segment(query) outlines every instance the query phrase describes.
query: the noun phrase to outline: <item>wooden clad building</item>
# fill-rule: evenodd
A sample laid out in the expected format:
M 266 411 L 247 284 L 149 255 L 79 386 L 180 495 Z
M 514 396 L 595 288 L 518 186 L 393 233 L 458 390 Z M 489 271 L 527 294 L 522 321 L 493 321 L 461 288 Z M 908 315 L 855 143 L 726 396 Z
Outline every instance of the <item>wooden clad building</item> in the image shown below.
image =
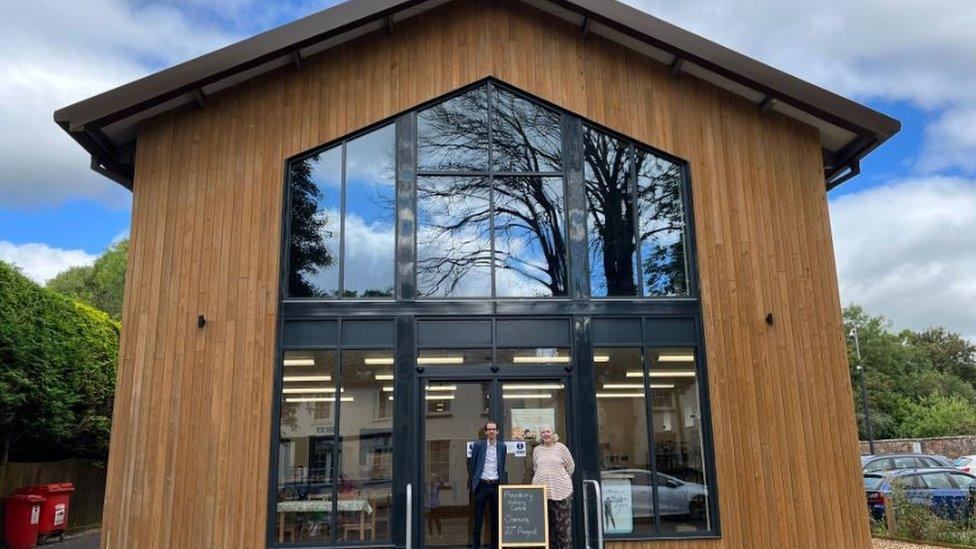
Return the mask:
M 103 548 L 307 546 L 468 547 L 475 533 L 466 451 L 491 419 L 508 445 L 507 482 L 532 481 L 531 454 L 543 426 L 553 426 L 574 456 L 573 547 L 754 547 L 870 547 L 825 191 L 859 172 L 858 160 L 900 129 L 896 121 L 611 0 L 353 0 L 60 110 L 55 120 L 92 155 L 92 168 L 133 190 L 131 242 L 102 537 Z

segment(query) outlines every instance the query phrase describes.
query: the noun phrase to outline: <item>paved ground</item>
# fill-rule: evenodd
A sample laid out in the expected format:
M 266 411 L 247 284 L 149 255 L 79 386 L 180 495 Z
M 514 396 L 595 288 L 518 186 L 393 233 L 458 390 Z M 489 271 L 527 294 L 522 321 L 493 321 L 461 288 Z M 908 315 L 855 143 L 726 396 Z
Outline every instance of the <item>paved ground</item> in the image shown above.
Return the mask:
M 873 545 L 874 549 L 932 549 L 934 546 L 909 543 L 897 541 L 873 538 Z
M 98 531 L 81 534 L 66 538 L 64 542 L 60 543 L 55 540 L 50 543 L 39 547 L 47 547 L 51 549 L 99 549 L 100 543 L 100 533 Z

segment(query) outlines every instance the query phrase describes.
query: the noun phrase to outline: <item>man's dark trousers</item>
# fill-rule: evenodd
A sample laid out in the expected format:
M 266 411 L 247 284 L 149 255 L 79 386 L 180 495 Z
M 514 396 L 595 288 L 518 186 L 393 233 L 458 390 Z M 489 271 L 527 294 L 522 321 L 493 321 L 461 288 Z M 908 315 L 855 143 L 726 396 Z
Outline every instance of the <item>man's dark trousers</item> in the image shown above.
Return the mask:
M 498 481 L 489 481 L 482 479 L 475 488 L 474 501 L 473 549 L 481 548 L 482 529 L 486 507 L 489 513 L 489 522 L 491 545 L 493 549 L 498 547 Z

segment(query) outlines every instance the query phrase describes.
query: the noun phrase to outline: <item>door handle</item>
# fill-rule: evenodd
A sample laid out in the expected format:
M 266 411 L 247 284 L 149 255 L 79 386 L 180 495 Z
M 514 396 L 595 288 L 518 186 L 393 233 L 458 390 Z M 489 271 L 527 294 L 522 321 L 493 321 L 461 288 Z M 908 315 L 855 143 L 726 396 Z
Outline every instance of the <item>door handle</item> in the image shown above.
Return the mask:
M 413 546 L 412 541 L 412 509 L 413 505 L 412 490 L 412 484 L 408 483 L 406 486 L 406 508 L 405 545 L 406 549 L 412 549 Z
M 602 490 L 598 481 L 593 479 L 584 479 L 584 485 L 593 485 L 597 503 L 597 540 L 596 549 L 603 549 L 604 545 L 604 531 L 602 501 Z M 589 538 L 588 513 L 589 506 L 588 503 L 588 492 L 584 486 L 584 524 L 586 536 L 586 547 L 590 548 Z

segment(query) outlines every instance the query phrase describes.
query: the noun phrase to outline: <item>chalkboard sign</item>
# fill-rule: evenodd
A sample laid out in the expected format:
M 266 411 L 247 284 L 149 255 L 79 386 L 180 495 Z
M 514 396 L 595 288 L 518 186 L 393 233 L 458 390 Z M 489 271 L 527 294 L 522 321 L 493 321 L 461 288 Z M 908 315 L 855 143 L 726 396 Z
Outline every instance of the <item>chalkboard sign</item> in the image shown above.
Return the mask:
M 547 500 L 547 490 L 545 485 L 500 485 L 498 489 L 499 505 L 499 547 L 547 547 L 549 542 Z

